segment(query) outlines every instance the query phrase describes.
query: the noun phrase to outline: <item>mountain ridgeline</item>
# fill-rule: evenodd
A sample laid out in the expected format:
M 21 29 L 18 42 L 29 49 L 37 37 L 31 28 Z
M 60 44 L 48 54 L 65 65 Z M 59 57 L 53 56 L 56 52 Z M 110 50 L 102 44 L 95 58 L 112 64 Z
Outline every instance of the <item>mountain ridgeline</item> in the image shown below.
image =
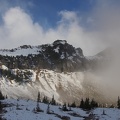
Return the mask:
M 16 69 L 14 68 L 23 69 L 45 69 L 54 70 L 59 72 L 68 71 L 66 72 L 80 71 L 85 69 L 86 67 L 86 63 L 85 65 L 86 59 L 83 54 L 83 52 L 81 48 L 76 48 L 69 44 L 68 44 L 66 40 L 57 40 L 52 43 L 54 44 L 48 44 L 36 46 L 24 45 L 14 49 L 8 50 L 0 50 L 0 59 L 1 63 L 8 67 L 10 69 Z
M 6 49 L 1 49 L 0 52 L 0 86 L 1 84 L 0 90 L 1 90 L 3 94 L 8 96 L 8 98 L 19 98 L 36 99 L 36 94 L 37 96 L 38 91 L 40 91 L 42 97 L 46 96 L 50 99 L 53 94 L 57 102 L 63 103 L 67 102 L 71 103 L 75 100 L 78 104 L 81 98 L 94 98 L 98 101 L 101 102 L 105 102 L 105 101 L 109 102 L 108 97 L 104 97 L 104 92 L 102 91 L 102 87 L 98 84 L 99 82 L 95 79 L 101 79 L 100 77 L 96 78 L 96 76 L 95 72 L 100 68 L 100 69 L 106 67 L 107 64 L 108 66 L 108 61 L 106 57 L 106 55 L 102 54 L 105 52 L 104 51 L 94 56 L 87 57 L 83 55 L 83 52 L 81 48 L 76 48 L 69 44 L 68 44 L 66 40 L 57 40 L 50 44 L 40 45 L 36 46 L 24 45 L 10 50 Z

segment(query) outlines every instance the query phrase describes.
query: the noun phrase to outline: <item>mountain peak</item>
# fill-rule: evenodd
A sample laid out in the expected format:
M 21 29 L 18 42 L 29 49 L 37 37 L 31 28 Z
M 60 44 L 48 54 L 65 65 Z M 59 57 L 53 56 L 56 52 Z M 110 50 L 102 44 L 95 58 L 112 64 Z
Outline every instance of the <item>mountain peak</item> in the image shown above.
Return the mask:
M 64 69 L 66 71 L 72 71 L 81 69 L 83 68 L 82 61 L 83 57 L 84 59 L 83 53 L 81 48 L 76 48 L 71 45 L 65 40 L 56 40 L 51 44 L 47 44 L 35 46 L 27 45 L 20 46 L 20 47 L 9 50 L 0 50 L 1 59 L 0 60 L 3 63 L 9 68 L 27 68 L 25 69 L 34 68 L 39 68 L 37 67 L 44 69 L 56 69 L 60 71 Z
M 68 42 L 65 40 L 57 40 L 53 42 L 53 45 L 62 44 L 66 44 Z
M 32 46 L 30 45 L 23 45 L 19 47 L 23 49 L 32 48 Z

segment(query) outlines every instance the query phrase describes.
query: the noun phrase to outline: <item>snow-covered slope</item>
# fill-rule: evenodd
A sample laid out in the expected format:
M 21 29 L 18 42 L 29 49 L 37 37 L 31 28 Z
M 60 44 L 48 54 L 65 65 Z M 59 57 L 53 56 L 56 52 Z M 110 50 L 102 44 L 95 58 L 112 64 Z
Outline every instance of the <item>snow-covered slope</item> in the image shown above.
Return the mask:
M 49 70 L 41 70 L 37 71 L 29 70 L 19 70 L 20 73 L 21 72 L 25 73 L 25 71 L 30 71 L 32 74 L 29 78 L 27 82 L 24 82 L 20 84 L 16 82 L 14 81 L 16 80 L 10 80 L 4 77 L 2 77 L 0 78 L 1 90 L 2 90 L 4 94 L 8 95 L 8 97 L 14 97 L 12 98 L 21 97 L 36 99 L 36 96 L 39 90 L 41 93 L 41 94 L 45 95 L 51 98 L 54 95 L 57 100 L 61 97 L 59 92 L 64 91 L 69 91 L 70 89 L 71 93 L 73 91 L 79 90 L 78 91 L 82 89 L 82 88 L 81 84 L 84 78 L 84 76 L 83 74 L 79 72 L 69 73 L 63 74 L 65 73 L 57 73 L 53 71 Z M 13 71 L 15 75 L 17 71 L 18 73 L 18 70 L 14 69 Z M 69 86 L 75 86 L 75 89 L 77 90 L 72 90 L 74 89 Z
M 10 98 L 21 98 L 34 99 L 35 101 L 38 91 L 40 92 L 42 97 L 44 97 L 44 95 L 50 98 L 51 99 L 53 95 L 57 101 L 61 103 L 66 102 L 70 102 L 76 101 L 78 104 L 81 98 L 91 97 L 89 98 L 94 98 L 95 95 L 95 99 L 98 100 L 100 99 L 102 101 L 105 99 L 103 98 L 101 90 L 100 85 L 98 85 L 94 74 L 83 72 L 69 72 L 63 73 L 65 72 L 60 73 L 50 70 L 43 69 L 37 70 L 33 70 L 27 69 L 23 70 L 17 69 L 13 69 L 11 70 L 12 74 L 22 76 L 23 80 L 22 82 L 15 82 L 18 80 L 14 79 L 11 79 L 6 76 L 1 76 L 0 79 L 0 89 L 2 90 L 3 94 L 8 96 Z
M 38 104 L 34 101 L 28 100 L 19 100 L 19 101 L 12 99 L 7 99 L 3 101 L 2 102 L 9 105 L 9 106 L 3 109 L 7 111 L 4 113 L 2 113 L 2 118 L 4 118 L 8 120 L 119 120 L 120 118 L 120 110 L 116 108 L 97 108 L 93 110 L 87 111 L 83 111 L 82 109 L 78 108 L 71 108 L 72 111 L 63 111 L 60 109 L 58 109 L 62 107 L 60 106 L 56 106 L 50 105 L 50 108 L 51 114 L 47 114 L 47 109 L 48 105 L 43 103 L 39 103 L 40 109 L 44 110 L 42 111 L 44 112 L 36 112 L 36 114 L 33 110 L 36 108 L 36 104 Z M 68 119 L 62 119 L 65 115 Z M 104 110 L 104 115 L 103 113 Z

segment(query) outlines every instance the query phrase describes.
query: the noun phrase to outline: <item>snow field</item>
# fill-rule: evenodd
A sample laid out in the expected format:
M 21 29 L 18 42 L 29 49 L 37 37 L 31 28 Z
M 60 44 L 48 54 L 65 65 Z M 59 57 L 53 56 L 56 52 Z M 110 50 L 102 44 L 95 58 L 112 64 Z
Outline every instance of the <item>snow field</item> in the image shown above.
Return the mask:
M 96 120 L 98 119 L 101 120 L 119 120 L 120 118 L 120 110 L 116 108 L 97 108 L 93 110 L 89 111 L 83 111 L 82 109 L 78 108 L 72 108 L 71 107 L 72 111 L 68 111 L 66 112 L 59 109 L 62 106 L 56 106 L 50 105 L 50 111 L 51 111 L 55 114 L 48 114 L 46 113 L 47 107 L 48 105 L 43 103 L 39 103 L 40 107 L 44 112 L 39 112 L 35 113 L 34 114 L 33 109 L 37 107 L 36 106 L 37 103 L 35 101 L 29 100 L 20 100 L 10 99 L 6 99 L 1 102 L 9 104 L 10 106 L 3 109 L 7 110 L 7 112 L 3 114 L 3 116 L 2 117 L 7 119 L 8 120 L 61 120 L 61 118 L 57 117 L 57 115 L 61 116 L 65 116 L 70 117 L 70 120 L 84 120 L 86 118 L 90 118 L 91 114 L 94 116 L 90 119 L 94 119 L 93 118 Z M 69 114 L 73 114 L 73 113 L 78 115 L 80 116 L 74 116 Z M 16 106 L 18 106 L 19 110 L 16 109 Z M 105 113 L 104 115 L 103 113 L 103 109 Z

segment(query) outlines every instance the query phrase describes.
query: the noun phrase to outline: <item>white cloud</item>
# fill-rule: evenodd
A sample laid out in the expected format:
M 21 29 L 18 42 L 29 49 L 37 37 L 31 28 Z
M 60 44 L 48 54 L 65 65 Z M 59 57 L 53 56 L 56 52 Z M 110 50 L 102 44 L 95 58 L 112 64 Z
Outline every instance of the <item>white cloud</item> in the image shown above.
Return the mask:
M 42 30 L 41 26 L 36 23 L 33 23 L 33 22 L 30 16 L 24 12 L 21 8 L 17 7 L 9 9 L 4 15 L 3 18 L 4 23 L 0 28 L 0 32 L 1 30 L 0 35 L 1 33 L 0 39 L 1 43 L 2 43 L 0 47 L 5 48 L 9 48 L 14 47 L 25 44 L 33 44 L 38 43 L 39 40 L 42 35 L 43 30 Z M 2 39 L 1 37 L 2 35 Z
M 0 27 L 0 42 L 1 40 L 0 48 L 11 48 L 19 46 L 24 44 L 37 45 L 37 44 L 50 43 L 57 39 L 66 39 L 68 42 L 76 47 L 81 47 L 86 55 L 90 55 L 95 54 L 104 48 L 109 41 L 112 42 L 115 42 L 109 39 L 118 39 L 120 28 L 119 24 L 118 24 L 120 20 L 120 16 L 118 14 L 117 9 L 115 12 L 114 7 L 110 9 L 109 8 L 109 7 L 104 5 L 104 6 L 98 4 L 96 8 L 95 8 L 93 12 L 94 14 L 88 17 L 87 21 L 88 23 L 86 24 L 91 24 L 91 23 L 97 26 L 97 32 L 95 31 L 87 31 L 82 27 L 81 23 L 81 19 L 77 12 L 69 11 L 62 11 L 58 13 L 61 17 L 61 19 L 56 23 L 58 23 L 56 27 L 57 28 L 50 28 L 45 31 L 43 29 L 42 25 L 41 25 L 37 23 L 33 23 L 33 21 L 29 14 L 27 14 L 24 10 L 19 7 L 16 7 L 8 9 L 2 17 L 3 21 L 3 25 L 1 26 Z M 100 7 L 100 6 L 102 6 L 102 11 Z
M 80 18 L 78 17 L 76 12 L 68 11 L 62 11 L 58 14 L 61 15 L 61 19 L 58 23 L 55 29 L 51 28 L 45 31 L 43 30 L 42 25 L 41 25 L 37 23 L 33 23 L 33 21 L 31 17 L 22 9 L 19 7 L 13 7 L 15 8 L 11 8 L 2 16 L 4 25 L 0 26 L 0 42 L 1 40 L 0 48 L 12 48 L 17 47 L 24 44 L 36 45 L 40 44 L 51 43 L 55 40 L 58 39 L 66 39 L 68 42 L 76 47 L 81 47 L 84 51 L 85 54 L 88 55 L 97 53 L 96 48 L 98 48 L 95 43 L 99 42 L 95 40 L 95 37 L 93 33 L 89 33 L 87 32 L 81 27 L 80 22 Z M 99 43 L 99 48 L 101 48 L 100 45 Z

